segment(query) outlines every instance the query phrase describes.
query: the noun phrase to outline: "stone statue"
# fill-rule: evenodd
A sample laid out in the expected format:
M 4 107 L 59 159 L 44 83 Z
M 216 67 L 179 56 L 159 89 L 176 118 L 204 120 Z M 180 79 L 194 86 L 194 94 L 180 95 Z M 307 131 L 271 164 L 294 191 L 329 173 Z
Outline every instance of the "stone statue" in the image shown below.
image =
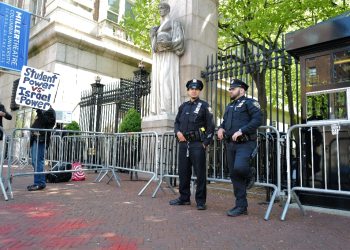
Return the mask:
M 152 27 L 149 34 L 152 48 L 152 80 L 150 110 L 153 115 L 171 114 L 176 115 L 180 103 L 179 63 L 179 58 L 184 54 L 185 48 L 185 39 L 182 25 L 179 20 L 169 18 L 170 6 L 168 3 L 163 2 L 158 5 L 159 13 L 161 17 L 161 24 L 156 26 Z

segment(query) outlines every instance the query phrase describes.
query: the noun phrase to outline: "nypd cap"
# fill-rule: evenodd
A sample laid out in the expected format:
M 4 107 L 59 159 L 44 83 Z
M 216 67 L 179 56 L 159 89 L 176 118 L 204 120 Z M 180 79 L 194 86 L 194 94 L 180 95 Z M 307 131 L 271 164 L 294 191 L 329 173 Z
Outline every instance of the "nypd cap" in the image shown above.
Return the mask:
M 247 90 L 249 86 L 245 83 L 242 81 L 238 79 L 233 79 L 230 84 L 230 89 L 235 89 L 233 88 L 239 87 L 243 88 L 246 91 Z
M 191 79 L 193 80 L 188 81 L 186 85 L 188 91 L 190 88 L 199 89 L 200 91 L 202 90 L 204 85 L 203 84 L 201 80 L 195 79 Z

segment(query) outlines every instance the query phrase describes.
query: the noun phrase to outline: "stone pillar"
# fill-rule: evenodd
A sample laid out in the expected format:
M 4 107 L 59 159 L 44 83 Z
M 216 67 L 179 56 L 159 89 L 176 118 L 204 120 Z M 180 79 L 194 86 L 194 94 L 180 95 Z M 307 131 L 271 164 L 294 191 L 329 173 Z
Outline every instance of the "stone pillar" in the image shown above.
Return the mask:
M 181 98 L 181 102 L 184 102 L 189 99 L 187 93 L 185 86 L 188 80 L 195 78 L 200 79 L 205 83 L 205 79 L 202 79 L 200 75 L 201 71 L 206 71 L 207 57 L 209 55 L 216 54 L 218 47 L 218 8 L 219 0 L 167 0 L 171 7 L 170 17 L 180 19 L 184 27 L 186 42 L 186 52 L 180 59 L 180 78 Z M 201 98 L 204 98 L 206 91 L 205 88 L 201 94 Z
M 180 59 L 180 77 L 181 103 L 189 100 L 187 93 L 186 85 L 187 81 L 194 78 L 201 79 L 205 83 L 205 79 L 201 78 L 201 71 L 206 71 L 207 56 L 217 53 L 218 43 L 218 0 L 167 0 L 171 8 L 169 17 L 179 19 L 184 28 L 186 43 L 186 52 Z M 164 133 L 166 131 L 173 131 L 174 127 L 175 115 L 159 115 L 157 116 L 151 116 L 143 118 L 142 127 L 142 131 L 154 131 L 160 134 Z M 201 94 L 201 98 L 205 99 L 205 88 Z

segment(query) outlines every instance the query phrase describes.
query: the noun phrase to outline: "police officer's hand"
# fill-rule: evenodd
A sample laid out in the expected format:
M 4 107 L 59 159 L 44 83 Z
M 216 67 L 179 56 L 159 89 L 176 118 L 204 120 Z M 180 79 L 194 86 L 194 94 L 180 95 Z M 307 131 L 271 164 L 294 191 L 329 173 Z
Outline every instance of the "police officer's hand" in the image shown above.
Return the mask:
M 225 129 L 221 128 L 218 130 L 218 138 L 222 140 L 223 139 L 224 139 L 223 133 L 225 132 Z
M 204 149 L 205 148 L 207 147 L 203 144 L 202 143 Z
M 180 142 L 181 141 L 186 141 L 186 140 L 182 133 L 179 131 L 177 134 L 177 136 Z
M 0 116 L 4 117 L 6 114 L 4 112 L 0 111 Z
M 232 137 L 233 141 L 236 141 L 237 137 L 241 136 L 243 133 L 239 131 L 238 131 L 234 133 Z

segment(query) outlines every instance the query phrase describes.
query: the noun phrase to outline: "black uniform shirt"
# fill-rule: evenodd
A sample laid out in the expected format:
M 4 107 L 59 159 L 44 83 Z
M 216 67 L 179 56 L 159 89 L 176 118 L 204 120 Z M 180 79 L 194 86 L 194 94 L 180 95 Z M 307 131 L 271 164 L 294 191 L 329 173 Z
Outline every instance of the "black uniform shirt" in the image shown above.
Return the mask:
M 179 108 L 178 114 L 177 114 L 175 122 L 175 127 L 174 131 L 176 135 L 180 130 L 184 134 L 190 131 L 198 131 L 201 127 L 205 127 L 205 139 L 203 143 L 206 147 L 210 143 L 215 129 L 215 125 L 210 105 L 206 102 L 198 98 L 193 102 L 189 101 L 182 104 Z M 188 123 L 186 127 L 185 122 L 187 118 L 185 117 L 188 116 Z
M 237 100 L 231 103 L 226 107 L 222 123 L 219 128 L 224 128 L 227 135 L 232 135 L 240 129 L 242 133 L 247 134 L 255 134 L 258 127 L 262 125 L 262 112 L 259 103 L 254 99 L 243 96 Z

